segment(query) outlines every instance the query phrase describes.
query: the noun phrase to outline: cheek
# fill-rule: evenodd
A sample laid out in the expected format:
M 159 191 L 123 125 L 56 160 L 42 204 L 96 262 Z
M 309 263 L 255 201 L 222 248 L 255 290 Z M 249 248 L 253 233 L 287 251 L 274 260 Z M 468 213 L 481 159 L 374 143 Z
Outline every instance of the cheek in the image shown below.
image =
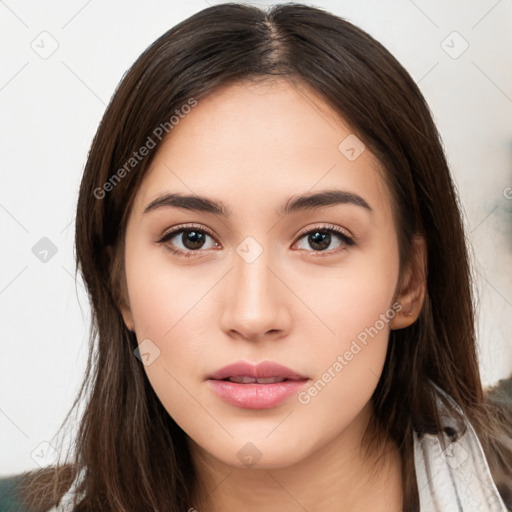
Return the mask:
M 208 341 L 208 331 L 212 335 L 214 326 L 208 323 L 209 317 L 204 309 L 208 304 L 208 299 L 204 296 L 212 285 L 197 277 L 193 279 L 176 270 L 171 277 L 168 269 L 161 273 L 153 266 L 150 272 L 144 264 L 129 285 L 130 300 L 138 341 L 149 339 L 158 347 L 162 360 L 173 367 L 186 368 L 193 372 Z
M 398 249 L 393 233 L 382 233 L 363 247 L 347 252 L 347 257 L 335 266 L 328 267 L 308 265 L 299 272 L 291 269 L 286 275 L 286 280 L 294 283 L 293 289 L 310 308 L 310 312 L 304 316 L 302 328 L 313 329 L 322 333 L 322 339 L 329 343 L 321 345 L 321 349 L 331 353 L 334 345 L 339 352 L 347 349 L 350 341 L 358 337 L 364 341 L 366 331 L 376 325 L 378 332 L 383 331 L 383 337 L 387 339 L 390 319 L 396 314 L 392 307 L 393 297 L 399 272 Z M 388 314 L 383 326 L 381 316 Z
M 139 340 L 153 337 L 158 340 L 164 340 L 172 336 L 176 327 L 187 315 L 201 299 L 208 279 L 201 278 L 193 267 L 181 267 L 173 263 L 170 256 L 163 247 L 156 247 L 145 240 L 136 240 L 132 233 L 132 237 L 127 237 L 125 266 L 129 299 L 136 330 Z
M 205 352 L 205 343 L 208 339 L 208 331 L 212 332 L 212 326 L 206 326 L 200 321 L 201 313 L 200 297 L 205 294 L 196 288 L 185 293 L 176 294 L 173 288 L 162 285 L 163 281 L 153 280 L 150 275 L 139 288 L 140 296 L 134 300 L 133 308 L 138 342 L 149 338 L 154 351 L 158 354 L 150 364 L 143 366 L 152 388 L 165 409 L 178 425 L 191 436 L 201 435 L 203 421 L 197 420 L 204 417 L 204 409 L 201 405 L 206 399 L 198 393 L 207 391 L 197 384 L 204 380 Z
M 165 408 L 179 425 L 187 425 L 187 431 L 194 428 L 194 419 L 205 413 L 200 405 L 201 399 L 191 387 L 204 379 L 205 356 L 209 340 L 220 338 L 214 335 L 214 325 L 208 322 L 213 316 L 207 313 L 208 303 L 208 292 L 218 280 L 216 276 L 206 277 L 190 267 L 186 269 L 173 265 L 157 251 L 141 249 L 135 245 L 131 247 L 127 244 L 126 269 L 129 299 L 138 341 L 147 345 L 151 354 L 150 362 L 145 364 L 144 368 L 152 387 Z
M 317 336 L 314 351 L 316 374 L 317 379 L 298 399 L 310 411 L 303 421 L 314 423 L 313 419 L 327 411 L 341 411 L 339 416 L 325 417 L 335 429 L 335 422 L 354 417 L 370 398 L 379 380 L 385 360 L 391 321 L 400 309 L 400 305 L 392 300 L 399 271 L 398 248 L 392 237 L 383 236 L 372 251 L 370 247 L 351 258 L 350 263 L 338 269 L 335 276 L 318 274 L 315 279 L 305 281 L 301 293 L 309 299 L 322 322 L 318 322 L 317 332 L 324 333 L 321 337 Z
M 336 329 L 337 335 L 334 341 L 325 340 L 317 342 L 311 355 L 314 359 L 317 372 L 315 378 L 297 397 L 298 407 L 295 419 L 303 431 L 311 433 L 312 450 L 318 449 L 326 440 L 333 439 L 356 419 L 371 399 L 380 378 L 385 361 L 390 329 L 386 313 L 391 317 L 395 314 L 394 309 L 388 307 L 389 294 L 382 293 L 380 297 L 374 295 L 371 300 L 361 301 L 359 311 L 353 315 L 339 314 Z

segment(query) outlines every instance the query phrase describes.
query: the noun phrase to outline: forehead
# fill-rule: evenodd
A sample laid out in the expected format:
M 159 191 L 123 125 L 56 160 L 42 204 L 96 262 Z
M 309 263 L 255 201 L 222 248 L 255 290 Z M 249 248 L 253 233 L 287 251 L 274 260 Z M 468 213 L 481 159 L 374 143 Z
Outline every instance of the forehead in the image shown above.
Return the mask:
M 281 79 L 274 79 L 260 83 L 238 82 L 222 88 L 199 100 L 196 106 L 180 119 L 160 147 L 142 183 L 137 195 L 135 209 L 141 210 L 160 193 L 171 191 L 217 197 L 233 206 L 233 212 L 239 208 L 252 213 L 261 212 L 262 206 L 274 210 L 273 198 L 280 202 L 284 197 L 327 188 L 339 188 L 371 198 L 372 208 L 390 210 L 390 197 L 382 177 L 383 169 L 378 161 L 353 132 L 348 124 L 311 87 Z M 346 153 L 347 145 L 354 147 L 355 152 Z

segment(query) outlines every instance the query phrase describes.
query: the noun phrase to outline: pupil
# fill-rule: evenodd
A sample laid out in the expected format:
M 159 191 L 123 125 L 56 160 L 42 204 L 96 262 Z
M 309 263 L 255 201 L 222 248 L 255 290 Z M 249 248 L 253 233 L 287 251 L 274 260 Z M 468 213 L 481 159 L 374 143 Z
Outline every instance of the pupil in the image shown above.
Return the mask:
M 204 236 L 202 233 L 192 230 L 191 231 L 187 231 L 183 233 L 182 237 L 182 241 L 187 249 L 195 249 L 199 248 L 203 245 L 204 241 Z
M 320 250 L 324 250 L 330 245 L 330 241 L 331 235 L 327 233 L 322 234 L 321 232 L 317 232 L 309 237 L 311 246 Z

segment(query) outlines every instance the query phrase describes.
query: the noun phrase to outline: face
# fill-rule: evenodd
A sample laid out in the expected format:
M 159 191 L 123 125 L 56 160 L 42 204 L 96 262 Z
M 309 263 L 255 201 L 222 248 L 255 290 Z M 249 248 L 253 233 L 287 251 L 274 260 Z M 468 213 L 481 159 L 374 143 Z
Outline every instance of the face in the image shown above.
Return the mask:
M 247 466 L 247 455 L 261 467 L 283 467 L 302 460 L 343 435 L 368 411 L 369 401 L 382 372 L 390 330 L 402 315 L 395 294 L 399 273 L 397 235 L 392 215 L 391 200 L 377 160 L 314 91 L 280 80 L 254 85 L 236 83 L 203 99 L 180 120 L 158 152 L 137 193 L 128 220 L 125 243 L 126 303 L 122 310 L 126 325 L 137 333 L 148 379 L 166 410 L 200 450 L 230 466 Z M 208 379 L 216 371 L 239 360 L 254 364 L 264 361 L 277 362 L 306 379 L 279 384 L 230 384 Z M 309 196 L 332 190 L 331 201 L 293 202 L 301 196 Z M 180 204 L 162 198 L 167 194 L 195 196 L 195 201 L 182 200 Z M 218 203 L 219 209 L 207 208 L 196 196 Z

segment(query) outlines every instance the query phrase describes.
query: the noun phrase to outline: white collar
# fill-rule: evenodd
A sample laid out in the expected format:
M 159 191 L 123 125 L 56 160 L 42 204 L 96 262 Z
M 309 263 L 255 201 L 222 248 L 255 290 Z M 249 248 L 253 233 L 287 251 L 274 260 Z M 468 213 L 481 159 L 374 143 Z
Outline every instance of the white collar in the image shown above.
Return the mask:
M 445 432 L 438 435 L 424 434 L 420 440 L 417 432 L 414 433 L 414 456 L 420 502 L 420 512 L 508 512 L 494 482 L 481 444 L 472 426 L 457 403 L 445 392 L 431 381 L 431 383 L 440 395 L 444 396 L 453 407 L 461 413 L 464 419 L 462 424 L 457 422 L 456 416 L 442 401 L 439 396 L 436 396 L 439 413 L 443 428 L 448 428 L 455 432 L 453 439 Z

